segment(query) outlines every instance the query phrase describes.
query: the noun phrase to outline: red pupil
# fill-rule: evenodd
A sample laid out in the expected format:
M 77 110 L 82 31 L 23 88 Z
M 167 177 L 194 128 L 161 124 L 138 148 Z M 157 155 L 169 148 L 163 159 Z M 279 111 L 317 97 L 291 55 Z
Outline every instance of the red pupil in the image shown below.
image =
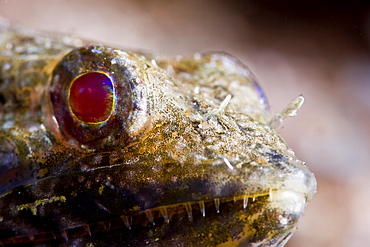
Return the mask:
M 96 72 L 91 72 L 83 75 L 74 80 L 71 86 L 70 91 L 69 102 L 71 109 L 76 117 L 80 120 L 84 122 L 96 123 L 104 121 L 110 116 L 112 110 L 113 104 L 113 86 L 112 82 L 110 78 L 104 74 Z

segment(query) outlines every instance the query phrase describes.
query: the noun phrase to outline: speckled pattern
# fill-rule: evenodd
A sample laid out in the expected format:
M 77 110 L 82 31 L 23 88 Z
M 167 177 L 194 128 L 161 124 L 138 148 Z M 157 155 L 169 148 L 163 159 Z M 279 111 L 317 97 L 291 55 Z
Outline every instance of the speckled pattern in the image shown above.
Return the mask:
M 2 34 L 0 61 L 2 102 L 0 127 L 1 175 L 0 220 L 1 244 L 23 242 L 93 246 L 125 244 L 129 246 L 199 246 L 233 245 L 256 246 L 283 246 L 295 230 L 307 203 L 316 191 L 316 179 L 270 125 L 271 115 L 267 100 L 250 71 L 234 57 L 224 53 L 195 54 L 191 57 L 169 59 L 97 45 L 80 46 L 81 40 L 61 35 L 47 35 L 4 28 Z M 75 118 L 68 105 L 68 86 L 73 78 L 90 71 L 102 71 L 113 78 L 117 103 L 112 114 L 104 124 L 96 125 L 82 122 Z M 290 115 L 283 111 L 282 117 Z M 292 105 L 292 113 L 297 109 Z

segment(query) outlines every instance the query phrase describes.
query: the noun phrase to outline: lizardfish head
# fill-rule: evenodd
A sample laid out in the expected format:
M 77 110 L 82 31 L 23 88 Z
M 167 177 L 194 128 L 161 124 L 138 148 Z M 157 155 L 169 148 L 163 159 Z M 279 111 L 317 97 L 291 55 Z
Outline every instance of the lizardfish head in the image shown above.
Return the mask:
M 105 245 L 148 246 L 283 246 L 294 232 L 308 202 L 316 191 L 316 179 L 270 125 L 271 118 L 266 98 L 249 70 L 236 59 L 224 53 L 198 54 L 191 58 L 159 59 L 101 46 L 88 46 L 75 49 L 55 62 L 56 66 L 44 66 L 45 85 L 37 87 L 41 96 L 35 114 L 25 110 L 14 113 L 7 109 L 8 115 L 17 118 L 11 123 L 2 120 L 0 134 L 1 167 L 0 228 L 0 244 L 31 242 L 36 243 L 101 246 Z

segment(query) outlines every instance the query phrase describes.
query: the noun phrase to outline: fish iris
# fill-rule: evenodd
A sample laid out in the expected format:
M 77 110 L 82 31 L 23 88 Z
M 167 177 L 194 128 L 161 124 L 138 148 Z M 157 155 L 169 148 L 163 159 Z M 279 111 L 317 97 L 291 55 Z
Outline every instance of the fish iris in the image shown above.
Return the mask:
M 70 88 L 69 97 L 69 102 L 70 108 L 75 116 L 81 121 L 91 123 L 98 123 L 106 121 L 109 117 L 113 109 L 114 101 L 113 83 L 109 77 L 105 74 L 98 72 L 91 72 L 82 75 L 76 78 L 72 83 Z

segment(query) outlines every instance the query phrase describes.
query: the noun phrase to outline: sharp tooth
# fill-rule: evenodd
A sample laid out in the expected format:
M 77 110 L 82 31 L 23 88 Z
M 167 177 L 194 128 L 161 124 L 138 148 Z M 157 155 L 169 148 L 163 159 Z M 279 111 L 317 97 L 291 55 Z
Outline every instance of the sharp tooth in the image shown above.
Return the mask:
M 219 211 L 220 205 L 220 199 L 219 198 L 215 198 L 214 200 L 217 213 L 221 212 Z
M 152 213 L 152 211 L 150 210 L 146 210 L 145 212 L 147 217 L 152 224 L 153 225 L 155 225 L 154 220 Z
M 169 223 L 169 219 L 168 215 L 167 208 L 163 206 L 164 207 L 161 207 L 159 208 L 162 215 L 166 223 Z
M 190 202 L 184 204 L 188 215 L 189 220 L 191 221 L 193 220 L 192 211 L 192 207 Z
M 198 202 L 199 206 L 199 207 L 203 217 L 205 217 L 205 206 L 204 201 L 200 201 Z
M 274 198 L 273 193 L 273 192 L 270 188 L 269 193 L 269 197 L 270 201 L 273 201 Z
M 243 202 L 243 208 L 246 209 L 247 208 L 249 196 L 248 195 L 244 195 Z
M 237 197 L 235 195 L 233 198 L 234 204 L 237 200 Z
M 99 222 L 99 224 L 105 229 L 103 230 L 107 230 L 107 228 L 104 222 Z
M 121 218 L 125 225 L 130 231 L 131 229 L 128 217 L 123 215 L 122 214 Z
M 256 197 L 254 195 L 253 198 L 253 202 L 255 202 Z
M 85 225 L 83 226 L 84 228 L 86 233 L 90 236 L 92 235 L 90 229 L 89 225 Z
M 68 240 L 68 238 L 66 230 L 60 230 L 62 236 L 67 242 Z

